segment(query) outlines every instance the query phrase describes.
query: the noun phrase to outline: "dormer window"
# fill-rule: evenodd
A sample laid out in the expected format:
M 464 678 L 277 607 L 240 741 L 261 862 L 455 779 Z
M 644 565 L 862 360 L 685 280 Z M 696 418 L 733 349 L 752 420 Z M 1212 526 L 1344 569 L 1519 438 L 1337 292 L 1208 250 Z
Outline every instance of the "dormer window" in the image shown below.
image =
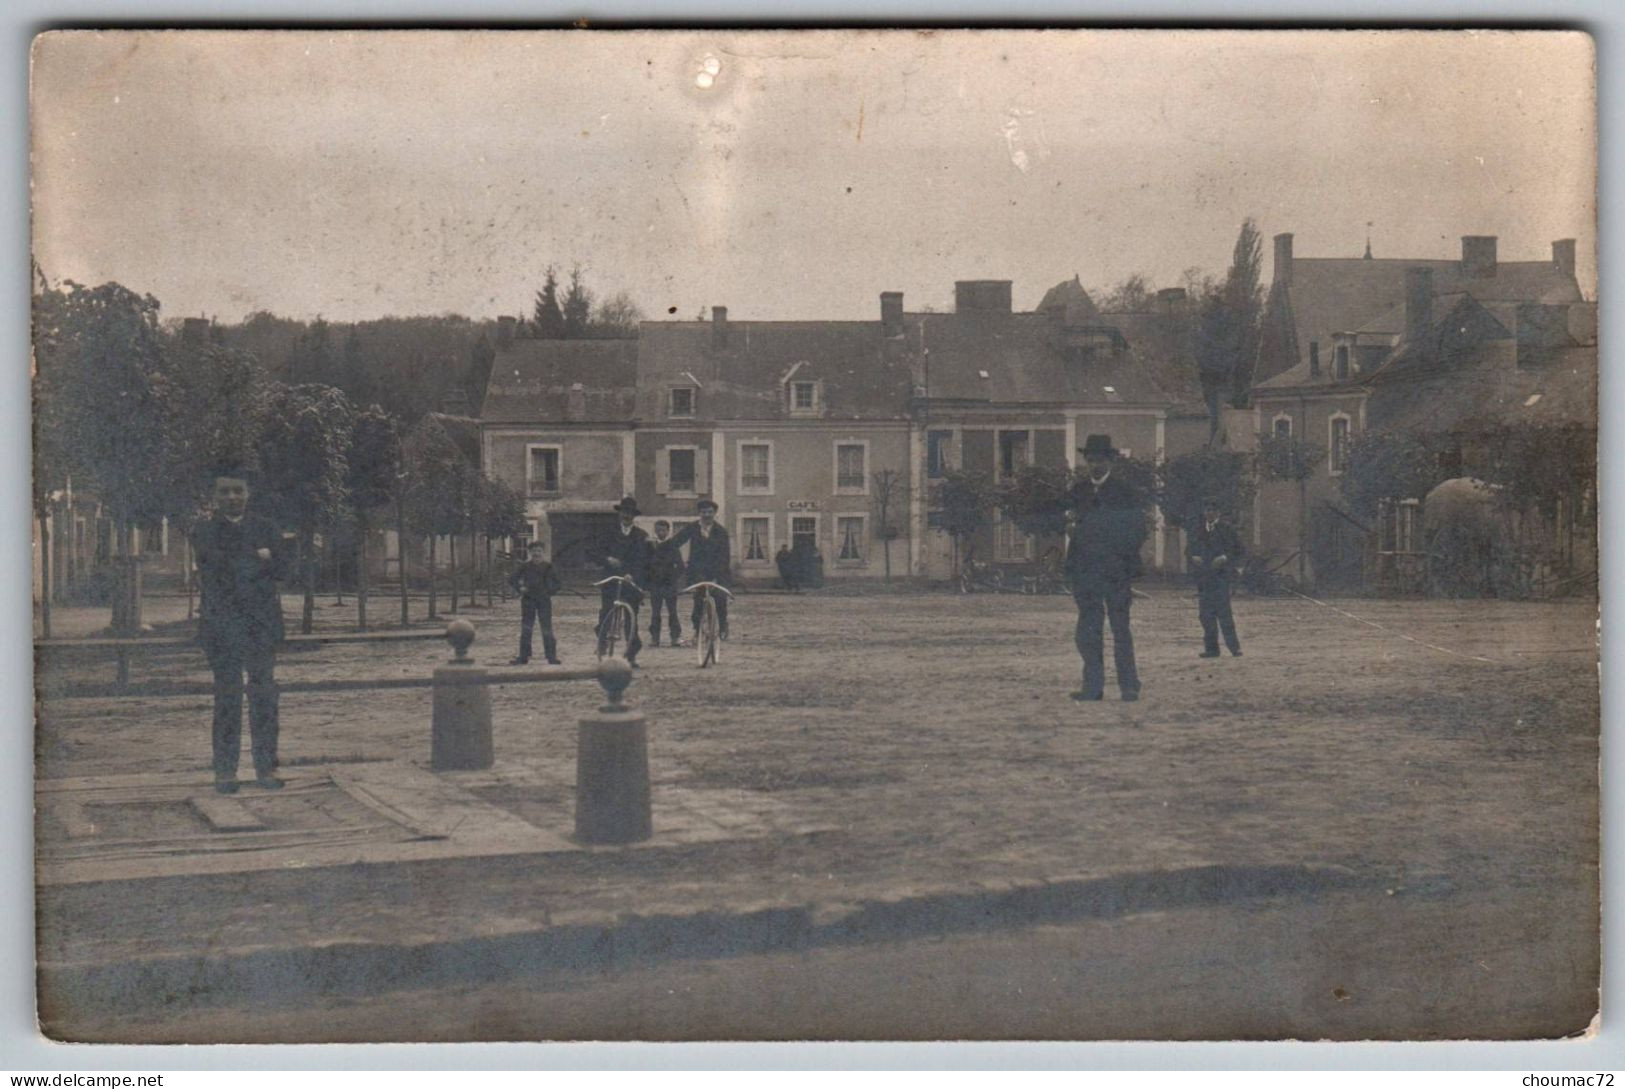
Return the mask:
M 814 381 L 793 381 L 790 387 L 790 406 L 792 414 L 815 414 L 818 410 L 818 383 Z
M 692 418 L 695 414 L 696 390 L 691 387 L 673 387 L 668 390 L 668 398 L 667 415 L 672 418 Z

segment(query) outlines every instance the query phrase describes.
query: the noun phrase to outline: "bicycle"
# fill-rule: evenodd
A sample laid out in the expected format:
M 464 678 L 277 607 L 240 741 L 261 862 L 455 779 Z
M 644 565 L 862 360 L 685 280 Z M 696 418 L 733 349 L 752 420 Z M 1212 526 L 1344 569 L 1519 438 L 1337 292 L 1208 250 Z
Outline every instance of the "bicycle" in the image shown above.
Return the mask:
M 729 590 L 713 582 L 703 581 L 682 589 L 681 594 L 696 591 L 702 593 L 702 616 L 695 635 L 696 654 L 699 667 L 704 669 L 710 664 L 719 660 L 720 648 L 719 620 L 712 591 L 717 591 L 731 599 L 733 595 Z
M 959 575 L 959 589 L 962 594 L 975 593 L 978 589 L 1001 593 L 1005 588 L 1003 571 L 999 567 L 968 558 L 961 567 Z
M 592 583 L 596 587 L 601 588 L 612 582 L 616 584 L 616 597 L 610 610 L 601 621 L 598 627 L 597 658 L 602 659 L 615 656 L 617 643 L 630 644 L 636 629 L 636 617 L 631 605 L 621 598 L 626 585 L 641 594 L 643 590 L 628 576 L 613 575 Z

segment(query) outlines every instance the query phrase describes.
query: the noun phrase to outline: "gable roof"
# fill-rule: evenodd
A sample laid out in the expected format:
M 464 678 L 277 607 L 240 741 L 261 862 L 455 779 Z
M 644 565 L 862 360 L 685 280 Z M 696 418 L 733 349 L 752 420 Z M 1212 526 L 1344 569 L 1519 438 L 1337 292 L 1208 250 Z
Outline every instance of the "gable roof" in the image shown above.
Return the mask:
M 638 340 L 630 338 L 599 340 L 517 339 L 496 354 L 487 388 L 482 417 L 486 423 L 527 423 L 541 420 L 575 422 L 629 422 L 632 418 L 637 368 Z M 570 403 L 574 385 L 582 386 L 580 402 L 573 409 Z
M 1390 430 L 1433 432 L 1482 430 L 1515 423 L 1592 427 L 1597 425 L 1598 352 L 1594 345 L 1565 348 L 1553 352 L 1541 366 L 1518 367 L 1516 340 L 1500 339 L 1480 344 L 1448 374 L 1409 375 L 1393 372 L 1374 376 L 1367 413 L 1372 426 Z

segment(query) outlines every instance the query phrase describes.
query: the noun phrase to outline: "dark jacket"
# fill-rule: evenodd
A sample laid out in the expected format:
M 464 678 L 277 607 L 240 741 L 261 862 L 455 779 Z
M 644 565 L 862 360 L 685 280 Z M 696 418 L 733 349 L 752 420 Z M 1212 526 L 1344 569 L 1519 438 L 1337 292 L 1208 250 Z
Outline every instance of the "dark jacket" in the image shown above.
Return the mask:
M 1090 576 L 1109 579 L 1134 578 L 1140 574 L 1140 550 L 1147 536 L 1145 513 L 1133 488 L 1113 473 L 1098 488 L 1086 477 L 1075 485 L 1069 493 L 1067 505 L 1076 517 L 1070 532 L 1065 567 L 1069 579 Z
M 633 525 L 627 533 L 623 533 L 618 522 L 602 540 L 600 546 L 600 558 L 604 576 L 619 575 L 630 577 L 640 588 L 647 588 L 649 563 L 652 555 L 652 549 L 647 533 L 641 528 Z M 619 561 L 619 565 L 608 563 L 611 558 Z
M 1191 573 L 1200 581 L 1232 577 L 1245 557 L 1245 550 L 1237 530 L 1221 518 L 1210 531 L 1202 522 L 1189 532 L 1186 553 Z M 1225 567 L 1215 568 L 1212 563 L 1220 556 L 1226 556 Z
M 719 523 L 714 523 L 708 537 L 701 534 L 699 524 L 695 522 L 686 524 L 671 539 L 674 548 L 686 543 L 690 546 L 686 578 L 692 583 L 710 581 L 726 586 L 731 582 L 731 546 L 727 530 Z
M 509 585 L 524 598 L 535 600 L 551 597 L 561 589 L 561 580 L 553 566 L 549 561 L 538 559 L 528 559 L 517 568 L 509 577 Z
M 652 552 L 648 572 L 649 587 L 667 592 L 680 588 L 683 584 L 684 564 L 682 556 L 673 538 L 662 541 L 650 540 Z
M 280 533 L 270 521 L 248 513 L 236 524 L 216 515 L 195 526 L 192 539 L 201 594 L 199 640 L 207 653 L 261 651 L 274 647 L 284 636 L 283 616 L 276 582 L 286 576 L 287 559 Z M 268 550 L 270 559 L 260 558 L 259 549 Z

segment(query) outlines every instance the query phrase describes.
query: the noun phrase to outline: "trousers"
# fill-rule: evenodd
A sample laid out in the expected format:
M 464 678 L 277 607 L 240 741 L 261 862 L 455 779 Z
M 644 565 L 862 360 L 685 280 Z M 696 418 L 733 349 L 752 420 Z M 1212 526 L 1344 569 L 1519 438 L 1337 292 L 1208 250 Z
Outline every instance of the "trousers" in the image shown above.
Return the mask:
M 674 587 L 658 586 L 650 590 L 651 608 L 651 637 L 658 642 L 661 627 L 662 611 L 666 613 L 670 638 L 674 644 L 681 639 L 681 629 L 677 606 L 677 595 Z
M 1221 630 L 1226 647 L 1233 652 L 1239 651 L 1240 645 L 1234 622 L 1231 605 L 1231 588 L 1230 579 L 1226 577 L 1217 577 L 1204 580 L 1198 586 L 1199 619 L 1203 630 L 1205 651 L 1214 654 L 1218 653 L 1219 637 Z
M 1130 627 L 1131 585 L 1127 578 L 1084 578 L 1075 584 L 1073 597 L 1078 610 L 1075 642 L 1083 663 L 1083 694 L 1089 698 L 1100 698 L 1104 688 L 1104 622 L 1109 622 L 1112 634 L 1116 674 L 1120 691 L 1137 693 L 1140 688 Z
M 642 646 L 642 642 L 638 630 L 638 616 L 641 599 L 629 597 L 623 594 L 619 600 L 630 607 L 632 613 L 626 653 L 627 661 L 634 661 Z M 599 620 L 599 632 L 603 631 L 605 621 L 616 606 L 617 598 L 614 589 L 601 587 L 601 606 Z M 600 639 L 599 649 L 603 650 L 603 643 Z
M 728 599 L 726 595 L 714 592 L 711 596 L 715 603 L 717 613 L 719 634 L 725 634 L 728 629 Z M 693 605 L 691 617 L 691 622 L 694 629 L 699 632 L 704 609 L 704 596 L 698 591 L 693 594 Z
M 536 598 L 527 595 L 521 597 L 521 622 L 519 658 L 527 660 L 531 657 L 533 645 L 532 632 L 533 624 L 540 627 L 544 640 L 544 645 L 552 645 L 553 638 L 551 598 L 547 597 Z
M 278 765 L 277 753 L 279 729 L 278 692 L 274 677 L 274 648 L 238 646 L 215 649 L 208 657 L 214 677 L 212 742 L 214 775 L 218 779 L 235 779 L 240 759 L 244 681 L 246 673 L 252 757 L 257 777 L 273 775 Z

